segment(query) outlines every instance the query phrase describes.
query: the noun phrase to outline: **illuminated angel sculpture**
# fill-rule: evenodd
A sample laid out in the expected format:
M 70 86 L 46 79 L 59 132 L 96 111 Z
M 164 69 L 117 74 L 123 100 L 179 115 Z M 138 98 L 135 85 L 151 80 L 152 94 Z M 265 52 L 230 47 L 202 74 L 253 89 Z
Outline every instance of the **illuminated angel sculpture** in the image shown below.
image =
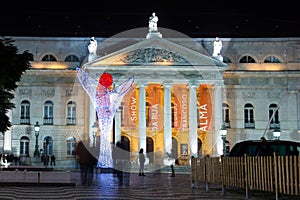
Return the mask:
M 100 141 L 99 155 L 98 160 L 97 167 L 105 168 L 109 168 L 113 167 L 112 154 L 111 146 L 110 142 L 113 120 L 115 113 L 119 107 L 122 99 L 124 95 L 128 92 L 132 85 L 134 81 L 134 77 L 133 76 L 128 79 L 119 85 L 112 89 L 108 88 L 112 85 L 113 81 L 112 76 L 108 73 L 104 73 L 100 76 L 99 81 L 90 76 L 90 74 L 78 67 L 76 69 L 78 79 L 84 89 L 88 94 L 96 109 L 98 119 L 98 123 L 100 130 Z

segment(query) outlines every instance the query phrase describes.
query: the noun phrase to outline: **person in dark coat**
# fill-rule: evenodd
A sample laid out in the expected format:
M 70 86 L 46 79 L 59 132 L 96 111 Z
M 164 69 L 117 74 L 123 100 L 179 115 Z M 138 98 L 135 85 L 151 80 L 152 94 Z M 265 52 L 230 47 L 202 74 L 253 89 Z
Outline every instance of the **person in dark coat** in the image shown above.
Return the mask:
M 92 156 L 91 150 L 85 142 L 79 141 L 79 142 L 76 147 L 76 154 L 78 162 L 80 166 L 81 177 L 82 185 L 88 185 L 92 184 L 94 172 L 94 168 L 97 162 L 97 160 L 93 154 Z
M 144 169 L 145 157 L 143 148 L 142 147 L 139 151 L 139 165 L 140 163 L 139 172 L 139 176 L 145 176 L 144 171 Z
M 54 155 L 52 155 L 51 158 L 51 166 L 55 166 L 55 161 L 56 159 Z

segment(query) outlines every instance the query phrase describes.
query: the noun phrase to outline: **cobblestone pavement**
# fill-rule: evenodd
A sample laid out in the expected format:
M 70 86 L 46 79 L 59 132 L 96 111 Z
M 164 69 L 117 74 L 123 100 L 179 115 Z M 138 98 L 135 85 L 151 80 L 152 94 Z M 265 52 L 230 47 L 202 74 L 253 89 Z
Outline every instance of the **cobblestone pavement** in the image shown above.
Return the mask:
M 119 180 L 114 174 L 108 173 L 102 173 L 95 176 L 93 184 L 89 186 L 84 186 L 80 184 L 80 176 L 79 172 L 73 172 L 73 177 L 76 182 L 76 186 L 60 186 L 56 185 L 50 186 L 0 186 L 0 200 L 19 200 L 23 199 L 38 200 L 36 199 L 43 200 L 47 199 L 56 200 L 115 200 L 132 200 L 147 199 L 151 200 L 170 199 L 174 200 L 211 199 L 245 199 L 245 191 L 241 190 L 237 191 L 233 190 L 228 190 L 226 196 L 223 196 L 220 188 L 211 188 L 209 192 L 205 192 L 205 187 L 197 188 L 193 189 L 191 186 L 190 174 L 178 174 L 174 177 L 170 177 L 170 174 L 166 173 L 150 173 L 143 177 L 135 173 L 133 174 L 125 174 L 123 180 Z M 275 199 L 274 194 L 262 193 L 256 193 L 252 192 L 250 199 L 257 200 Z M 286 197 L 279 199 L 296 199 L 296 196 L 290 198 Z

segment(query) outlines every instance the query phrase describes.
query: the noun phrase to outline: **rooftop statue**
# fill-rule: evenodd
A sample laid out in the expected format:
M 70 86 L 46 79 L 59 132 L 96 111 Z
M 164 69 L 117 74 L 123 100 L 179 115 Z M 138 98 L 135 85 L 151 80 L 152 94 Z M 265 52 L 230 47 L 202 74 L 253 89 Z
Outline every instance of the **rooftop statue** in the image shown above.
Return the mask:
M 95 59 L 96 57 L 97 59 L 97 53 L 96 55 L 97 47 L 97 42 L 94 37 L 91 37 L 90 42 L 88 46 L 89 55 L 88 56 L 88 62 L 89 62 Z
M 157 26 L 158 18 L 158 16 L 157 18 L 155 11 L 154 13 L 153 11 L 152 16 L 149 17 L 149 32 L 157 32 L 158 30 Z
M 214 49 L 213 50 L 213 54 L 212 56 L 223 62 L 223 57 L 221 55 L 222 46 L 222 42 L 219 37 L 216 37 L 216 38 L 213 45 Z
M 216 37 L 215 42 L 214 40 L 214 45 L 213 56 L 217 56 L 221 55 L 222 43 L 222 41 L 218 38 L 220 37 Z

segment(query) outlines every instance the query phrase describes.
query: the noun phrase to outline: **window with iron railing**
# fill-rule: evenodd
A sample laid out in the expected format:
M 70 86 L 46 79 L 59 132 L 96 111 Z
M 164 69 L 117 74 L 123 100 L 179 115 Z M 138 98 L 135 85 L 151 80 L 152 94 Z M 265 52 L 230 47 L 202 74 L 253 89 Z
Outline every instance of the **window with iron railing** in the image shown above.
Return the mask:
M 254 110 L 253 105 L 248 103 L 244 107 L 244 128 L 250 129 L 254 129 L 255 127 L 254 114 Z

